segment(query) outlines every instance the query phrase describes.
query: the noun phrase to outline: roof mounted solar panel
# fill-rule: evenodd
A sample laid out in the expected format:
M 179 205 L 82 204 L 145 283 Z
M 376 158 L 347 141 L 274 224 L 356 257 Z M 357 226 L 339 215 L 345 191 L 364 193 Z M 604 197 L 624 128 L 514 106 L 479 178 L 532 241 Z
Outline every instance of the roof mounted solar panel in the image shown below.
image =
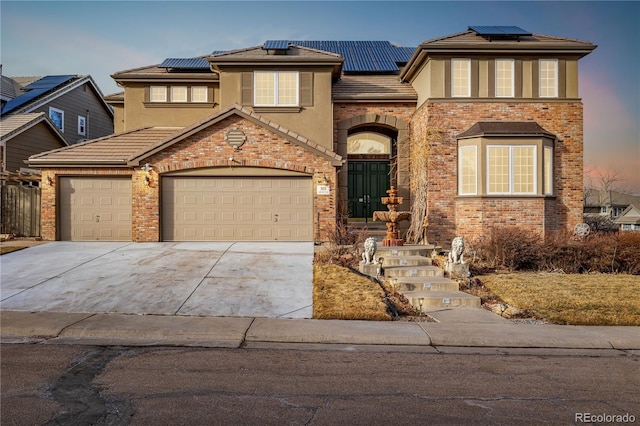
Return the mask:
M 266 50 L 285 50 L 288 48 L 289 42 L 288 40 L 267 40 L 263 45 L 263 49 Z
M 469 26 L 468 29 L 472 30 L 477 34 L 490 40 L 493 39 L 512 39 L 519 40 L 520 37 L 527 36 L 531 36 L 532 33 L 521 28 L 516 26 Z
M 24 87 L 25 90 L 42 89 L 52 89 L 62 84 L 63 84 L 76 77 L 76 75 L 49 75 L 51 76 L 46 76 Z
M 165 68 L 188 69 L 194 69 L 209 70 L 209 62 L 204 58 L 166 58 L 159 66 L 159 68 Z
M 2 109 L 1 113 L 6 114 L 23 106 L 35 99 L 51 91 L 77 77 L 74 75 L 56 75 L 54 76 L 46 76 L 22 88 L 28 91 L 7 102 Z

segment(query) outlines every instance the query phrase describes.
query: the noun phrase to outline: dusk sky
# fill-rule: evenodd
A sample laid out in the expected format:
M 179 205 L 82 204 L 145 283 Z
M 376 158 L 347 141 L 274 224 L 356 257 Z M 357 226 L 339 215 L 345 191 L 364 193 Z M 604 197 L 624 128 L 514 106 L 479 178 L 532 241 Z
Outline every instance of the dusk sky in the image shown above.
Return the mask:
M 91 74 L 104 95 L 121 91 L 110 77 L 114 72 L 159 63 L 167 57 L 190 57 L 204 55 L 216 50 L 226 50 L 259 45 L 270 39 L 339 40 L 387 40 L 398 45 L 414 47 L 429 39 L 464 31 L 471 25 L 515 25 L 534 33 L 585 40 L 597 45 L 597 49 L 580 61 L 579 92 L 584 104 L 585 167 L 592 170 L 619 170 L 626 176 L 626 189 L 640 193 L 640 1 L 598 2 L 550 1 L 546 2 L 426 1 L 395 2 L 385 1 L 329 1 L 317 2 L 295 1 L 276 2 L 168 1 L 2 1 L 0 23 L 2 74 L 11 77 L 20 76 L 64 74 Z

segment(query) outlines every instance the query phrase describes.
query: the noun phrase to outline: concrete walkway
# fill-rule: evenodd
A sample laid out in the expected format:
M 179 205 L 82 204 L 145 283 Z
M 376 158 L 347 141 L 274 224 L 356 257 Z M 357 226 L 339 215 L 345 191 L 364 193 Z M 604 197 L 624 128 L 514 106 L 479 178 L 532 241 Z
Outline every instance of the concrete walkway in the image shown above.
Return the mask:
M 506 324 L 350 321 L 298 319 L 138 315 L 2 311 L 0 320 L 2 343 L 28 343 L 145 346 L 151 345 L 238 348 L 288 347 L 293 348 L 327 348 L 347 350 L 370 347 L 427 352 L 525 353 L 541 349 L 561 353 L 592 351 L 593 355 L 640 355 L 640 327 L 612 327 Z
M 107 313 L 167 315 L 311 318 L 312 314 L 312 279 L 313 243 L 272 242 L 268 243 L 223 242 L 155 243 L 82 242 L 52 242 L 3 255 L 0 259 L 0 309 L 9 311 Z

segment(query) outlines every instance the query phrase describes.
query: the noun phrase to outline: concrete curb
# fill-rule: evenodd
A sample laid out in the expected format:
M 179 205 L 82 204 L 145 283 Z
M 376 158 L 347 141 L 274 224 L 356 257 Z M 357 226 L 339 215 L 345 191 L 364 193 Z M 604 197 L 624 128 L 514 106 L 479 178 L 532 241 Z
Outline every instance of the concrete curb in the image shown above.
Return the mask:
M 640 327 L 602 327 L 518 324 L 394 322 L 259 318 L 239 317 L 213 317 L 106 314 L 0 311 L 0 337 L 3 343 L 42 341 L 49 344 L 77 344 L 143 346 L 190 346 L 226 348 L 278 346 L 359 345 L 424 348 L 501 348 L 577 350 L 621 350 L 636 354 L 640 349 Z

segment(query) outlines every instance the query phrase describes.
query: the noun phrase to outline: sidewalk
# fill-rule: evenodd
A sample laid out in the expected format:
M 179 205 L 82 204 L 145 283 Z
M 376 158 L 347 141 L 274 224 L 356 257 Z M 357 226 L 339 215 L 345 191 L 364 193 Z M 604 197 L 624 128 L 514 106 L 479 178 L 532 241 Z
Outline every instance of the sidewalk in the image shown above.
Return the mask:
M 0 334 L 3 343 L 30 343 L 144 346 L 183 346 L 224 348 L 297 347 L 328 347 L 347 349 L 362 346 L 386 346 L 401 350 L 409 348 L 426 352 L 447 352 L 452 350 L 489 348 L 520 349 L 594 350 L 601 354 L 607 351 L 622 351 L 626 354 L 640 355 L 640 327 L 579 326 L 539 325 L 504 323 L 478 323 L 388 322 L 267 318 L 102 314 L 2 311 L 0 315 Z

